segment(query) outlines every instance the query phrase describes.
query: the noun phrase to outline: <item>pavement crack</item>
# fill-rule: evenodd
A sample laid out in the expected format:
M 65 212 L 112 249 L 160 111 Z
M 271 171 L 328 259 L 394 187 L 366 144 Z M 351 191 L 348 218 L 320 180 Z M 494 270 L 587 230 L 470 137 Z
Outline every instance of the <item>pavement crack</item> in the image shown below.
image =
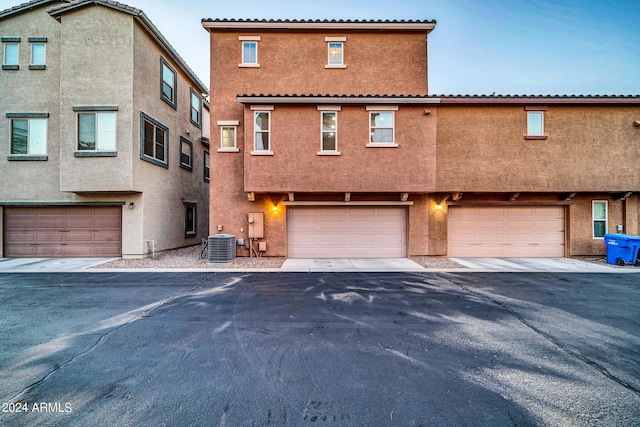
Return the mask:
M 615 382 L 636 394 L 640 395 L 640 389 L 630 384 L 613 374 L 605 367 L 583 355 L 571 349 L 564 345 L 558 340 L 549 334 L 538 328 L 529 322 L 507 305 L 481 292 L 473 291 L 462 283 L 458 283 L 450 278 L 440 274 L 438 276 L 459 287 L 463 290 L 469 293 L 483 298 L 500 307 L 507 312 L 525 326 L 556 346 L 566 353 L 593 368 L 609 379 Z
M 10 399 L 10 402 L 17 402 L 23 396 L 43 384 L 59 371 L 85 356 L 91 353 L 106 342 L 112 334 L 137 321 L 150 316 L 152 312 L 172 301 L 175 299 L 189 294 L 199 287 L 205 281 L 212 275 L 209 275 L 201 280 L 185 291 L 179 291 L 153 304 L 143 311 L 134 316 L 130 319 L 100 335 L 96 342 L 87 349 L 76 355 L 61 365 L 56 364 L 52 370 L 39 380 L 29 385 Z

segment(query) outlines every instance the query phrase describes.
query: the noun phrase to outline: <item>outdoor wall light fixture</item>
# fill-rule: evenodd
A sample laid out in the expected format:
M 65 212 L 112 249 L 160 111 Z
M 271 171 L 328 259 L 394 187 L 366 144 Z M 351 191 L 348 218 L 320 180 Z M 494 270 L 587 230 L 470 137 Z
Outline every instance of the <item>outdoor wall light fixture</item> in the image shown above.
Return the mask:
M 129 209 L 133 209 L 135 205 L 134 202 L 130 202 L 128 206 Z
M 441 203 L 437 203 L 436 206 L 436 210 L 442 210 L 442 205 Z
M 634 120 L 634 126 L 636 127 L 640 127 L 640 120 L 636 120 L 635 122 Z
M 274 204 L 272 208 L 272 211 L 274 214 L 278 212 L 278 208 L 276 204 Z

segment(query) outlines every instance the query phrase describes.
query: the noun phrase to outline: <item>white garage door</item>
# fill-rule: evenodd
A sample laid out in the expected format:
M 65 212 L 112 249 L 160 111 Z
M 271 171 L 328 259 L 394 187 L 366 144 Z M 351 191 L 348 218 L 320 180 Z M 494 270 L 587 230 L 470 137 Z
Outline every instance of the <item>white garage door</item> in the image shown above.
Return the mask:
M 406 208 L 372 207 L 326 207 L 308 208 L 287 208 L 288 238 L 288 257 L 293 258 L 385 258 L 406 256 Z
M 450 206 L 448 214 L 449 221 L 448 228 L 449 257 L 565 257 L 565 231 L 564 210 L 562 206 L 508 207 L 474 207 Z

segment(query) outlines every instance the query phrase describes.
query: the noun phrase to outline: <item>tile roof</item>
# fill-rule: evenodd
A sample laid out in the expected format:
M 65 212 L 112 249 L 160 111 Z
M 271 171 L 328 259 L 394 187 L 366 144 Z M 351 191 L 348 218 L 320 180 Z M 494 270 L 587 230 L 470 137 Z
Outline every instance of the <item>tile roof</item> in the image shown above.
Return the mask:
M 304 24 L 310 23 L 319 24 L 336 23 L 359 24 L 435 24 L 437 20 L 375 20 L 327 19 L 234 19 L 218 18 L 214 19 L 209 18 L 201 20 L 204 22 L 233 23 L 281 23 Z
M 84 6 L 85 4 L 89 4 L 93 3 L 98 4 L 102 4 L 106 6 L 110 6 L 119 10 L 133 14 L 138 14 L 142 12 L 142 10 L 136 8 L 116 1 L 110 0 L 73 0 L 68 2 L 68 4 L 64 4 L 56 6 L 48 10 L 49 14 L 54 14 L 60 10 L 70 10 L 76 7 Z
M 281 30 L 340 30 L 344 31 L 355 30 L 382 30 L 404 32 L 404 31 L 417 32 L 430 32 L 436 27 L 436 20 L 362 20 L 340 19 L 228 19 L 220 18 L 210 19 L 202 19 L 202 24 L 205 29 L 219 31 L 256 29 Z
M 33 0 L 26 2 L 1 11 L 0 12 L 0 19 L 12 15 L 45 5 L 56 2 L 57 3 L 61 2 L 66 0 Z

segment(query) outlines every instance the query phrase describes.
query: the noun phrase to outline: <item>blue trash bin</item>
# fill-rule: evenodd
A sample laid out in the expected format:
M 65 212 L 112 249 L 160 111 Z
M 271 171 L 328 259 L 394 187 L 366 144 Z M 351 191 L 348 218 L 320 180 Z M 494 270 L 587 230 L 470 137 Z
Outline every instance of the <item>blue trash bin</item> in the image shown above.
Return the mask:
M 640 247 L 640 236 L 636 236 L 625 234 L 615 234 L 605 234 L 604 239 L 607 252 L 607 263 L 610 264 L 623 266 L 629 264 L 636 265 L 640 265 L 640 261 L 638 255 Z

